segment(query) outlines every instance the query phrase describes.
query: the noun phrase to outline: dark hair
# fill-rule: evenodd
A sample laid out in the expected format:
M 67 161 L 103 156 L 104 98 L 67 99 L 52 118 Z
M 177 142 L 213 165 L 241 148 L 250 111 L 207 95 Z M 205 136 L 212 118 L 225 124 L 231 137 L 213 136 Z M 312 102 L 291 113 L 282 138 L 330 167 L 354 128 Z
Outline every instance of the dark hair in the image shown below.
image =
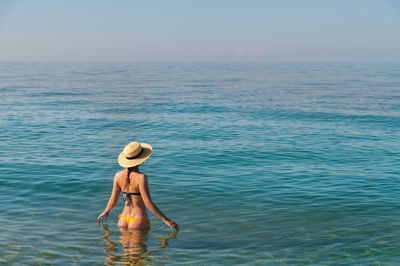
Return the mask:
M 128 169 L 127 167 L 127 183 L 130 184 L 130 174 L 133 170 L 133 167 L 129 167 Z

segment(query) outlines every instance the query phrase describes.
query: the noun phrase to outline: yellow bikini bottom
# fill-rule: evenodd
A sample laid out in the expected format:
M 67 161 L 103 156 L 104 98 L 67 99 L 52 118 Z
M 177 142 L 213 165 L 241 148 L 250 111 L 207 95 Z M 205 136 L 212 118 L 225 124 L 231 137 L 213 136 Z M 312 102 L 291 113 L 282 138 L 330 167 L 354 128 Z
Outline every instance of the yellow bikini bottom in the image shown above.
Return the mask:
M 132 222 L 137 221 L 144 221 L 148 223 L 149 224 L 150 224 L 150 220 L 148 219 L 138 218 L 126 217 L 120 214 L 119 217 L 120 218 L 122 218 L 128 225 Z

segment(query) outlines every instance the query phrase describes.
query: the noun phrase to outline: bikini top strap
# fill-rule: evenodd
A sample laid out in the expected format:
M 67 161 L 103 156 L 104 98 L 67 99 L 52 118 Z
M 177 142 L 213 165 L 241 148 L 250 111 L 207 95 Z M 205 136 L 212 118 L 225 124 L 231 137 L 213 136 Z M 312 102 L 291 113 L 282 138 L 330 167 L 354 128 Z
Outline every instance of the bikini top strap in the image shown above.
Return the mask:
M 127 206 L 133 205 L 131 198 L 129 197 L 130 195 L 141 196 L 141 193 L 140 192 L 134 193 L 136 192 L 126 192 L 122 191 L 124 199 L 126 202 L 128 198 L 128 201 Z
M 124 199 L 124 201 L 127 201 L 127 206 L 131 206 L 132 205 L 133 207 L 133 201 L 132 203 L 130 196 L 129 198 L 130 193 L 129 193 L 122 191 Z

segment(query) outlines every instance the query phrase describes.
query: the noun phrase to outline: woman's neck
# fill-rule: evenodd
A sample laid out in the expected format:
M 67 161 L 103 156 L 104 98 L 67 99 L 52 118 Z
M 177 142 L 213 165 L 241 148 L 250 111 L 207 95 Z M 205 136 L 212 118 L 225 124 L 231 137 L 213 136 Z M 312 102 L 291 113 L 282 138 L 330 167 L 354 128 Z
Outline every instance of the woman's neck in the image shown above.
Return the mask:
M 128 169 L 130 172 L 139 172 L 139 166 L 135 166 Z

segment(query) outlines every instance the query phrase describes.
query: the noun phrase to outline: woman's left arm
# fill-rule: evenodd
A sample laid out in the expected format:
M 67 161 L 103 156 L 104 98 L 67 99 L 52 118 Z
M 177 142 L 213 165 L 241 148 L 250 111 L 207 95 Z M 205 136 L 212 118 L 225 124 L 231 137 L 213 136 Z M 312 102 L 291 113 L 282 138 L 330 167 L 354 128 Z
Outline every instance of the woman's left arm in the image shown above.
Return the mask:
M 106 208 L 98 217 L 97 219 L 99 220 L 103 218 L 104 216 L 107 218 L 109 214 L 109 213 L 115 206 L 117 204 L 121 189 L 118 183 L 117 182 L 117 174 L 114 179 L 113 186 L 112 194 L 111 195 Z

